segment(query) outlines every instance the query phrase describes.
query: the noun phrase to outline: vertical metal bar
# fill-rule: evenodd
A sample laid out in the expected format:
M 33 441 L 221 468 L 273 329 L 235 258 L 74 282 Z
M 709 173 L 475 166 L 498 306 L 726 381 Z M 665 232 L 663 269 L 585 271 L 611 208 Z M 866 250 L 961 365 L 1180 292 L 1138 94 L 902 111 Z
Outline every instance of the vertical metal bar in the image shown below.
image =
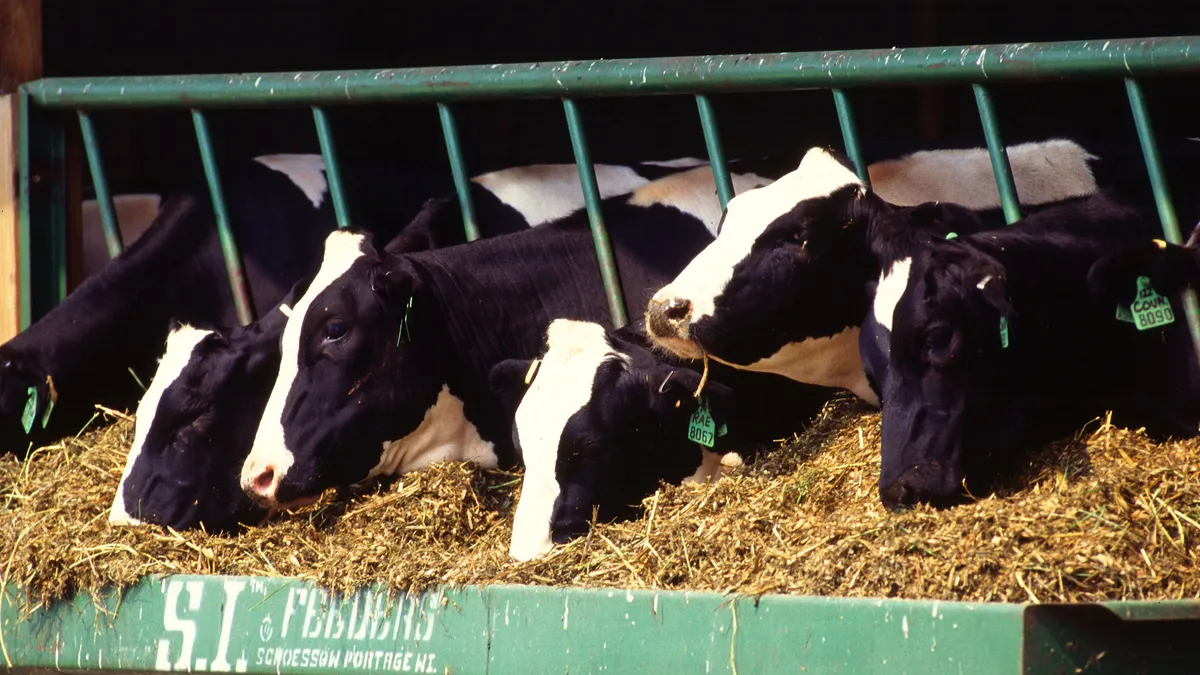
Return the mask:
M 1001 204 L 1007 223 L 1011 224 L 1020 219 L 1019 201 L 1012 176 L 1006 149 L 1003 143 L 990 95 L 982 85 L 974 84 L 973 88 L 978 109 L 997 186 Z
M 103 231 L 110 260 L 118 256 L 123 249 L 122 237 L 102 161 L 101 154 L 93 123 L 88 112 L 79 109 L 78 114 L 83 142 L 90 169 Z
M 1148 109 L 1139 83 L 1131 78 L 1125 78 L 1126 89 L 1139 141 L 1161 223 L 1165 240 L 1173 244 L 1183 243 L 1176 214 L 1170 195 Z M 1194 290 L 1188 288 L 1183 295 L 1185 314 L 1197 355 L 1200 359 L 1200 307 Z
M 324 110 L 317 105 L 312 107 L 317 134 L 325 168 L 325 172 L 338 227 L 343 229 L 350 226 L 349 211 L 345 199 L 339 161 L 337 157 L 331 128 Z
M 220 241 L 239 322 L 243 325 L 248 325 L 254 319 L 251 301 L 246 285 L 245 276 L 236 243 L 231 229 L 207 122 L 202 111 L 198 109 L 191 110 L 201 157 L 210 193 Z
M 707 95 L 702 93 L 695 96 L 704 137 L 708 152 L 721 208 L 725 209 L 728 203 L 734 197 L 734 192 L 718 130 L 715 112 Z
M 23 330 L 46 314 L 66 297 L 68 283 L 66 249 L 67 206 L 66 201 L 66 137 L 63 113 L 43 110 L 35 105 L 23 88 L 20 97 L 20 147 L 18 161 L 21 178 L 20 194 L 21 278 L 21 326 Z
M 481 236 L 475 218 L 469 180 L 458 135 L 457 126 L 451 109 L 447 103 L 437 103 L 438 110 L 453 178 L 461 209 L 465 234 L 467 241 L 475 241 Z
M 609 304 L 613 324 L 615 328 L 620 328 L 628 323 L 611 243 L 604 225 L 601 210 L 601 202 L 593 165 L 584 134 L 582 122 L 578 109 L 574 101 L 570 99 L 563 99 L 564 110 L 575 156 L 596 252 L 599 262 L 602 279 Z
M 869 188 L 870 182 L 868 167 L 864 160 L 851 108 L 847 96 L 843 90 L 834 87 L 832 92 L 842 135 L 847 154 L 852 162 L 861 181 Z

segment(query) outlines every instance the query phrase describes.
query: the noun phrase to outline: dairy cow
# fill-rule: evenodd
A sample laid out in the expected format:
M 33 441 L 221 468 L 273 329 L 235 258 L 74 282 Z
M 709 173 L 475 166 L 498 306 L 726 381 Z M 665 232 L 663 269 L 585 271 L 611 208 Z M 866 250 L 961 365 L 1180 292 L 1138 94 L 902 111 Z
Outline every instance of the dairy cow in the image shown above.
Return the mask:
M 486 466 L 517 464 L 509 420 L 487 384 L 489 369 L 503 358 L 533 358 L 540 349 L 545 326 L 555 317 L 607 322 L 608 309 L 585 212 L 533 230 L 441 250 L 405 255 L 378 254 L 363 234 L 339 232 L 329 237 L 321 270 L 295 308 L 282 336 L 282 365 L 242 473 L 242 487 L 267 506 L 299 503 L 330 487 L 359 481 L 371 475 L 400 473 L 443 459 L 474 460 Z M 627 305 L 636 308 L 709 242 L 720 215 L 709 168 L 682 172 L 644 186 L 629 196 L 606 200 L 603 208 Z M 765 177 L 734 174 L 735 190 L 742 191 L 769 182 Z
M 1001 224 L 996 189 L 982 151 L 941 151 L 916 153 L 897 161 L 890 170 L 872 170 L 872 188 L 867 190 L 842 156 L 821 147 L 808 151 L 796 169 L 774 183 L 730 200 L 720 236 L 652 299 L 646 311 L 648 331 L 656 344 L 684 358 L 700 358 L 702 354 L 739 368 L 780 374 L 801 382 L 847 389 L 874 405 L 879 402 L 863 370 L 858 347 L 859 329 L 867 314 L 880 268 L 870 243 L 880 217 L 900 206 L 949 200 L 978 211 L 991 224 Z M 1054 140 L 1009 147 L 1009 156 L 1022 205 L 1040 205 L 1092 193 L 1097 188 L 1089 163 L 1096 159 L 1072 141 Z M 926 177 L 901 181 L 889 180 L 898 175 Z
M 980 491 L 1033 448 L 1112 410 L 1114 423 L 1145 428 L 1153 435 L 1195 436 L 1200 422 L 1200 373 L 1184 321 L 1167 322 L 1162 310 L 1180 306 L 1178 297 L 1168 300 L 1138 286 L 1114 254 L 1151 238 L 1156 220 L 1105 193 L 1048 208 L 1007 228 L 931 242 L 897 264 L 880 285 L 878 297 L 888 298 L 893 307 L 876 307 L 877 315 L 890 318 L 890 336 L 877 360 L 888 364 L 883 389 L 881 499 L 890 509 L 922 502 L 948 506 Z M 1142 330 L 1132 322 L 1132 312 L 1151 314 Z M 1120 320 L 1117 309 L 1131 310 L 1129 322 Z
M 170 332 L 158 369 L 137 410 L 134 442 L 109 516 L 113 524 L 155 523 L 181 529 L 202 525 L 210 530 L 230 530 L 243 523 L 260 520 L 267 512 L 254 506 L 239 488 L 237 476 L 251 444 L 279 365 L 279 338 L 294 299 L 287 299 L 246 328 L 224 329 L 183 324 Z M 475 220 L 483 236 L 511 233 L 542 224 L 584 203 L 574 165 L 533 165 L 492 172 L 471 179 Z M 464 242 L 460 204 L 455 196 L 430 200 L 416 217 L 387 245 L 390 253 L 414 252 Z M 663 163 L 649 163 L 631 166 L 597 165 L 598 184 L 603 196 L 649 183 L 647 176 L 670 175 L 700 161 L 687 158 Z
M 788 437 L 818 411 L 834 390 L 800 384 L 777 375 L 747 372 L 711 364 L 706 381 L 702 369 L 652 352 L 640 321 L 613 332 L 596 323 L 556 318 L 546 330 L 545 352 L 536 360 L 508 359 L 493 367 L 490 384 L 503 395 L 520 401 L 514 414 L 513 440 L 526 468 L 517 505 L 509 554 L 520 561 L 532 558 L 587 532 L 594 512 L 601 521 L 635 517 L 643 500 L 664 482 L 703 481 L 717 476 L 724 455 L 734 450 L 739 459 L 750 459 L 777 439 Z

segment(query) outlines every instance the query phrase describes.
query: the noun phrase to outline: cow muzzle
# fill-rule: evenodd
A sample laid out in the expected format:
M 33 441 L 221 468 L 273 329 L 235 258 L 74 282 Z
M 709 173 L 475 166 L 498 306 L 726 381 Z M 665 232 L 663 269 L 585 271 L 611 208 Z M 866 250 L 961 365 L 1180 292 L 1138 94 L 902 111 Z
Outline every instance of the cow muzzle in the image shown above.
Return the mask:
M 649 302 L 646 314 L 647 331 L 656 343 L 684 358 L 697 359 L 702 357 L 701 349 L 690 337 L 690 322 L 693 312 L 692 301 L 682 298 L 672 297 L 670 298 L 654 298 Z
M 880 484 L 879 491 L 882 504 L 890 511 L 900 511 L 921 504 L 928 504 L 936 508 L 948 508 L 968 501 L 968 496 L 964 488 L 961 473 L 955 472 L 943 473 L 942 467 L 935 463 L 930 466 L 913 467 L 886 486 Z
M 268 508 L 278 508 L 276 494 L 284 472 L 271 461 L 262 462 L 252 459 L 248 459 L 243 469 L 241 480 L 242 489 L 252 500 Z

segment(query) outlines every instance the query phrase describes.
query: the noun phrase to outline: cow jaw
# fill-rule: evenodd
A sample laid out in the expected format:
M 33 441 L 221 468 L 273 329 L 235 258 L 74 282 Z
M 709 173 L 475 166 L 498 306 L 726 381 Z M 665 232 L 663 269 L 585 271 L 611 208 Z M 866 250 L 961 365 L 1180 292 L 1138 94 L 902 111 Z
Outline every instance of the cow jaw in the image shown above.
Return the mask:
M 755 242 L 768 226 L 803 201 L 827 196 L 848 185 L 863 186 L 858 177 L 829 152 L 819 147 L 807 152 L 797 169 L 769 185 L 746 192 L 729 201 L 721 234 L 704 250 L 670 283 L 653 296 L 647 312 L 647 330 L 656 343 L 684 358 L 697 358 L 700 348 L 692 342 L 690 327 L 698 321 L 714 315 L 716 301 L 731 280 L 734 268 L 749 255 Z
M 252 498 L 269 508 L 281 506 L 276 502 L 275 494 L 280 482 L 295 460 L 285 441 L 283 422 L 284 409 L 288 396 L 299 373 L 299 355 L 304 319 L 314 300 L 318 296 L 348 270 L 355 261 L 364 255 L 362 247 L 366 237 L 359 233 L 337 230 L 327 236 L 322 264 L 303 296 L 295 303 L 281 338 L 281 362 L 277 379 L 266 404 L 251 451 L 243 465 L 240 482 L 243 490 Z
M 486 468 L 497 468 L 498 460 L 493 448 L 493 443 L 483 440 L 476 428 L 465 416 L 462 400 L 452 395 L 447 385 L 443 385 L 435 402 L 427 411 L 422 421 L 414 431 L 400 439 L 384 443 L 380 461 L 370 472 L 368 476 L 401 474 L 423 468 L 440 461 L 461 461 L 470 462 Z
M 193 351 L 197 344 L 212 332 L 183 324 L 168 335 L 165 351 L 151 382 L 137 408 L 135 426 L 135 437 L 110 511 L 109 522 L 115 525 L 139 525 L 144 522 L 130 515 L 125 507 L 125 485 L 140 455 L 154 421 L 156 411 L 163 394 L 170 385 L 176 381 L 189 362 Z
M 524 395 L 515 415 L 515 425 L 525 467 L 521 495 L 515 510 L 510 556 L 518 560 L 527 560 L 548 552 L 553 547 L 551 521 L 554 506 L 561 490 L 556 471 L 558 452 L 563 431 L 569 419 L 590 401 L 596 368 L 613 352 L 603 329 L 599 324 L 559 319 L 551 323 L 547 331 L 548 349 L 529 389 Z

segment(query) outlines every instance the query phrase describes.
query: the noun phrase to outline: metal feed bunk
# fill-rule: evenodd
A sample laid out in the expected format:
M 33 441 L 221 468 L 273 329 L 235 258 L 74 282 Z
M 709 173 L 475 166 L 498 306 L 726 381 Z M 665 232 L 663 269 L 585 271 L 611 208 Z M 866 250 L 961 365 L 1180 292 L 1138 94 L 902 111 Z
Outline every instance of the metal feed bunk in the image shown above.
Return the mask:
M 177 576 L 148 578 L 131 589 L 99 598 L 80 597 L 23 615 L 21 588 L 9 587 L 0 599 L 0 646 L 7 668 L 275 673 L 290 672 L 593 672 L 958 672 L 981 673 L 1143 672 L 1191 668 L 1200 653 L 1200 601 L 1033 605 L 781 596 L 733 599 L 710 593 L 600 590 L 505 586 L 434 590 L 415 597 L 367 589 L 340 599 L 297 579 Z M 972 85 L 1006 220 L 1020 218 L 1017 196 L 986 82 L 1120 79 L 1124 82 L 1166 241 L 1182 242 L 1139 78 L 1200 71 L 1200 36 L 1148 39 L 521 64 L 442 68 L 185 76 L 40 79 L 20 89 L 21 326 L 26 327 L 65 296 L 65 124 L 68 110 L 77 113 L 111 257 L 121 253 L 122 243 L 90 114 L 95 109 L 186 108 L 192 116 L 239 317 L 244 324 L 253 318 L 235 240 L 231 234 L 204 110 L 224 107 L 311 106 L 339 228 L 351 224 L 325 105 L 378 103 L 436 103 L 469 241 L 478 238 L 452 103 L 513 98 L 561 98 L 615 327 L 627 321 L 601 212 L 599 194 L 575 97 L 669 94 L 694 95 L 722 206 L 733 196 L 709 92 L 830 89 L 848 154 L 864 181 L 867 177 L 845 89 L 866 85 Z M 1193 292 L 1185 298 L 1188 323 L 1200 352 L 1200 312 Z

